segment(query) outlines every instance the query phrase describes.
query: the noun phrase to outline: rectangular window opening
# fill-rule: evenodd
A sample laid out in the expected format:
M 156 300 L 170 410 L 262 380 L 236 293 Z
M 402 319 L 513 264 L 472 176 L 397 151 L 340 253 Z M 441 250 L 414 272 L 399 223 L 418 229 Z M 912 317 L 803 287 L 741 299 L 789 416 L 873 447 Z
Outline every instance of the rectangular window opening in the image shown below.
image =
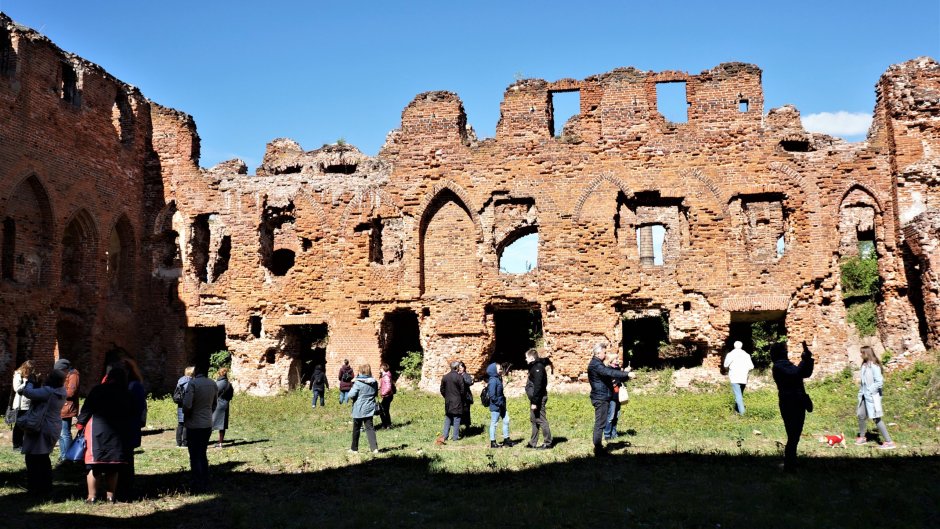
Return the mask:
M 573 90 L 567 91 L 550 92 L 551 102 L 550 112 L 551 110 L 550 131 L 552 136 L 559 139 L 564 136 L 564 126 L 575 116 L 580 115 L 580 90 Z
M 668 122 L 675 123 L 688 123 L 688 110 L 689 104 L 687 96 L 686 82 L 682 81 L 656 82 L 656 102 L 657 110 Z
M 745 113 L 748 112 L 749 106 L 749 101 L 746 99 L 740 99 L 738 104 L 739 112 Z
M 62 63 L 62 77 L 61 96 L 62 100 L 76 107 L 80 106 L 80 93 L 78 87 L 78 76 L 74 68 L 70 65 L 66 63 Z

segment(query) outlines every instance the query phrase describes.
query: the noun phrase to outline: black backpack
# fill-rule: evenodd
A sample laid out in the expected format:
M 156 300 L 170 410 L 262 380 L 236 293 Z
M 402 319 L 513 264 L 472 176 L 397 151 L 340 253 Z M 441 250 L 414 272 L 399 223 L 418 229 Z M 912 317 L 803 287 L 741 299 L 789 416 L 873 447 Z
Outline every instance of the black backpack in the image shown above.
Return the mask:
M 187 385 L 186 383 L 177 385 L 173 393 L 172 398 L 173 402 L 177 404 L 178 406 L 182 406 L 186 387 Z
M 485 385 L 481 391 L 480 397 L 480 401 L 481 405 L 485 407 L 489 407 L 490 403 L 490 397 L 488 391 L 488 385 Z

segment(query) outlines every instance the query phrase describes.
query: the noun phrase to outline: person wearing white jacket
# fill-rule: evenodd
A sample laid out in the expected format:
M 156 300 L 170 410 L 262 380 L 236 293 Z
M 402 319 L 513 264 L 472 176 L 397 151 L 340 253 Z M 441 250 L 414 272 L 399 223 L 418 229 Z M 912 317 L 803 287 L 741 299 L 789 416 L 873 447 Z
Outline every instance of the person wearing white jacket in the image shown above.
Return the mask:
M 755 367 L 750 356 L 747 352 L 742 349 L 743 345 L 741 341 L 734 341 L 734 349 L 727 354 L 723 364 L 728 373 L 730 383 L 734 396 L 738 414 L 743 416 L 745 412 L 745 407 L 743 401 L 743 392 L 748 381 L 749 372 Z

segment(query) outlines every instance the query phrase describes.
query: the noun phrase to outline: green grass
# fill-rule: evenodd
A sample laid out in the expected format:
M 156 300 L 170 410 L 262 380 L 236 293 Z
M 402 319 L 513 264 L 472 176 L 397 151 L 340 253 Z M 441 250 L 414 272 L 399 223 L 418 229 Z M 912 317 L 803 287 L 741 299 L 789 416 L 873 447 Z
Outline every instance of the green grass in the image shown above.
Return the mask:
M 113 506 L 85 506 L 82 469 L 70 467 L 57 471 L 54 501 L 36 503 L 23 492 L 23 457 L 7 449 L 0 452 L 0 507 L 7 527 L 127 527 L 131 517 L 135 527 L 355 527 L 374 525 L 433 527 L 482 525 L 580 527 L 609 523 L 635 527 L 857 527 L 877 522 L 877 527 L 938 527 L 940 445 L 937 362 L 931 362 L 888 375 L 885 391 L 886 422 L 900 449 L 886 453 L 869 446 L 828 449 L 814 439 L 822 433 L 854 434 L 856 385 L 849 372 L 809 385 L 817 410 L 808 416 L 800 449 L 803 466 L 798 474 L 781 474 L 777 467 L 785 437 L 773 390 L 746 392 L 747 417 L 732 414 L 733 398 L 724 386 L 701 391 L 656 390 L 634 396 L 621 415 L 621 431 L 629 431 L 613 444 L 613 456 L 599 461 L 591 456 L 592 406 L 585 395 L 550 395 L 548 411 L 557 446 L 551 451 L 531 451 L 520 446 L 492 451 L 482 425 L 489 412 L 474 404 L 473 435 L 439 448 L 432 443 L 441 428 L 443 405 L 441 397 L 402 389 L 394 401 L 393 418 L 399 427 L 378 433 L 380 455 L 367 454 L 364 435 L 360 454 L 348 454 L 350 431 L 349 406 L 338 406 L 336 391 L 328 391 L 326 408 L 311 409 L 307 390 L 268 399 L 237 395 L 232 404 L 230 447 L 209 450 L 214 493 L 196 496 L 187 495 L 188 467 L 187 451 L 174 448 L 175 406 L 167 399 L 150 401 L 149 431 L 137 460 L 139 501 Z M 525 400 L 510 398 L 513 438 L 521 442 L 530 431 Z

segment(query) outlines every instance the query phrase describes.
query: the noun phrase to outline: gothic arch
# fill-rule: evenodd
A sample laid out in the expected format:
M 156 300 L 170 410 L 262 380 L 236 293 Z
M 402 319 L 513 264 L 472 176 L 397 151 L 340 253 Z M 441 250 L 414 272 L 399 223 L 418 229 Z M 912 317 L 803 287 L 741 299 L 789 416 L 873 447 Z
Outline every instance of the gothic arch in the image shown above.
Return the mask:
M 466 193 L 453 183 L 445 183 L 435 187 L 433 194 L 423 204 L 419 227 L 419 261 L 420 269 L 419 286 L 421 294 L 466 295 L 474 293 L 478 285 L 477 273 L 479 266 L 477 249 L 482 233 L 478 216 L 467 204 Z M 450 222 L 439 227 L 438 223 Z
M 594 178 L 585 189 L 577 201 L 574 209 L 572 217 L 575 223 L 579 221 L 584 204 L 597 189 L 605 182 L 611 183 L 622 191 L 628 197 L 634 194 L 632 190 L 620 179 L 609 172 L 605 172 Z
M 30 174 L 15 186 L 11 195 L 7 198 L 1 219 L 3 224 L 2 256 L 0 260 L 3 278 L 29 285 L 38 285 L 47 283 L 50 277 L 53 233 L 54 233 L 54 215 L 46 188 L 35 174 Z
M 74 213 L 66 224 L 61 240 L 61 283 L 66 284 L 79 284 L 88 279 L 93 280 L 97 271 L 95 264 L 97 253 L 98 231 L 93 217 L 84 209 L 80 209 Z
M 108 283 L 108 292 L 110 296 L 128 301 L 133 298 L 134 274 L 136 267 L 137 244 L 133 227 L 126 214 L 122 214 L 113 225 L 110 231 L 106 255 L 106 275 Z

